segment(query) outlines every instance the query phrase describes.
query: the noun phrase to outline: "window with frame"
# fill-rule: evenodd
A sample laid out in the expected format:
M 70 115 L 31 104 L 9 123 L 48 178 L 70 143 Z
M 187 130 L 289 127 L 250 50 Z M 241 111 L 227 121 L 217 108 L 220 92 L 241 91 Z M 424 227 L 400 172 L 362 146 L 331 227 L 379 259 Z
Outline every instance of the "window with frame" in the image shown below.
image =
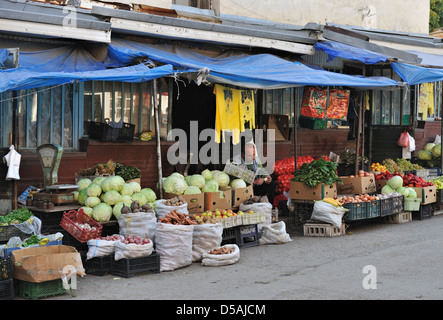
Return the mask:
M 174 4 L 193 7 L 203 9 L 211 9 L 211 0 L 173 0 L 173 4 Z
M 411 97 L 414 93 L 405 88 L 392 88 L 384 90 L 378 89 L 372 91 L 372 125 L 409 125 L 411 120 L 411 104 L 413 100 L 411 102 Z M 394 70 L 389 67 L 373 68 L 373 76 L 383 76 L 394 80 L 401 81 L 401 78 L 396 74 Z
M 263 90 L 263 102 L 262 107 L 261 114 L 276 115 L 288 115 L 289 119 L 289 126 L 293 128 L 294 107 L 302 95 L 299 91 L 303 88 L 293 88 L 278 89 L 268 90 Z

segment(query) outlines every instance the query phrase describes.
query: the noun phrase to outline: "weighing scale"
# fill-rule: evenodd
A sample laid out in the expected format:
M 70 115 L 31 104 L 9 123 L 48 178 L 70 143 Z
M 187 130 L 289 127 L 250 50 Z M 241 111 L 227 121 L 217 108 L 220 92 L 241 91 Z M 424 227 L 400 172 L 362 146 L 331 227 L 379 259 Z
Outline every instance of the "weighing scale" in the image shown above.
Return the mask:
M 44 144 L 37 147 L 37 152 L 43 172 L 45 188 L 41 191 L 33 194 L 33 199 L 47 201 L 57 204 L 75 203 L 73 191 L 77 190 L 79 186 L 72 184 L 57 184 L 58 180 L 58 176 L 57 175 L 63 152 L 63 148 L 61 146 L 54 144 Z

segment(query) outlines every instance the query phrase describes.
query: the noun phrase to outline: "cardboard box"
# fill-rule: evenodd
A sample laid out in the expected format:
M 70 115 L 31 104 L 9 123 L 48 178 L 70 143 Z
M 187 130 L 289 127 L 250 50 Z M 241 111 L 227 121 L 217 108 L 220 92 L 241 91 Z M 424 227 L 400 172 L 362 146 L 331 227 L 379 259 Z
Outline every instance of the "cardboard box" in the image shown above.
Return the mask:
M 77 272 L 77 275 L 84 276 L 86 275 L 83 266 L 80 254 L 74 247 L 62 245 L 55 245 L 53 246 L 46 246 L 16 250 L 12 252 L 13 273 L 13 278 L 20 280 L 36 283 L 54 280 L 61 279 L 64 274 L 68 276 L 72 271 L 72 266 L 76 268 Z
M 203 192 L 199 194 L 189 195 L 180 195 L 187 203 L 188 207 L 188 211 L 190 214 L 197 213 L 201 213 L 205 211 L 204 209 L 205 203 L 205 196 Z M 169 193 L 164 193 L 164 198 L 167 199 L 178 197 L 178 195 Z
M 437 190 L 435 185 L 433 186 L 425 187 L 421 188 L 417 187 L 412 187 L 416 192 L 417 193 L 417 197 L 421 200 L 420 204 L 428 204 L 437 202 Z
M 289 191 L 291 199 L 304 200 L 321 200 L 326 197 L 333 197 L 337 195 L 337 185 L 335 182 L 331 185 L 327 185 L 323 183 L 316 186 L 316 188 L 311 188 L 307 186 L 302 182 L 290 181 L 290 189 Z
M 253 186 L 252 184 L 244 188 L 233 188 L 231 189 L 232 193 L 232 207 L 235 208 L 239 207 L 241 203 L 253 197 L 254 196 L 253 191 Z
M 377 191 L 376 184 L 374 176 L 366 177 L 354 177 L 344 176 L 340 177 L 344 184 L 337 184 L 338 194 L 360 194 L 373 193 Z
M 388 180 L 375 180 L 376 187 L 376 191 L 379 192 L 381 192 L 382 188 L 386 185 L 387 181 Z
M 231 209 L 232 207 L 232 191 L 233 190 L 229 189 L 228 190 L 215 192 L 206 192 L 204 193 L 205 199 L 205 203 L 204 210 L 227 209 Z

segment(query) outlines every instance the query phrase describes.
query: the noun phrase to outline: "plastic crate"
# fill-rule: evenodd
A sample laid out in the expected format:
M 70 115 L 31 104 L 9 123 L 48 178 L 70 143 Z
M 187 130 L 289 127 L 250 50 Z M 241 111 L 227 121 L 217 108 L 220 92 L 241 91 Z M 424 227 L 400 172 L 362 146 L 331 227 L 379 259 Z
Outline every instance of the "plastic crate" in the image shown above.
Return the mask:
M 20 281 L 20 286 L 19 284 L 20 291 L 20 295 L 22 298 L 36 300 L 40 298 L 43 298 L 67 293 L 63 286 L 61 278 L 56 280 L 48 281 L 36 283 L 24 281 Z
M 420 209 L 420 202 L 421 202 L 420 198 L 404 198 L 404 210 L 407 211 L 419 211 Z
M 368 213 L 369 213 L 368 208 L 368 202 L 360 202 L 358 203 L 348 203 L 343 205 L 343 207 L 349 210 L 349 211 L 344 214 L 344 219 L 349 221 L 365 219 L 369 218 Z
M 426 205 L 420 205 L 420 207 L 418 211 L 413 212 L 413 219 L 418 220 L 423 220 L 430 219 L 432 216 L 432 204 L 428 204 Z
M 224 228 L 222 234 L 222 244 L 236 244 L 237 240 L 236 229 L 238 227 L 234 227 L 230 228 Z
M 345 225 L 343 222 L 341 227 L 339 228 L 331 224 L 316 221 L 312 220 L 308 220 L 306 224 L 305 222 L 304 229 L 304 236 L 317 237 L 329 237 L 340 236 L 345 234 Z
M 296 226 L 302 226 L 305 222 L 311 218 L 314 206 L 314 201 L 296 201 L 292 200 L 290 205 L 289 210 L 294 212 Z
M 121 128 L 114 128 L 107 123 L 89 121 L 88 134 L 91 139 L 96 139 L 102 142 L 114 142 L 121 141 L 121 142 L 133 140 L 135 128 L 135 125 L 128 123 L 123 123 Z
M 91 239 L 93 239 L 101 236 L 103 226 L 84 213 L 82 209 L 77 210 L 72 210 L 64 213 L 60 224 L 62 228 L 68 232 L 81 243 L 84 243 Z M 86 223 L 95 228 L 95 230 L 85 230 L 80 228 L 75 224 L 76 222 L 81 223 Z
M 4 243 L 8 242 L 11 237 L 20 237 L 23 241 L 24 237 L 28 237 L 29 235 L 23 232 L 15 226 L 13 225 L 8 225 L 6 226 L 0 226 L 0 243 Z
M 314 119 L 302 117 L 300 117 L 299 120 L 300 126 L 304 128 L 315 129 L 313 130 L 323 129 L 327 129 L 327 120 L 319 119 Z
M 394 199 L 392 198 L 388 198 L 384 199 L 380 199 L 380 216 L 383 217 L 385 216 L 394 214 Z
M 111 274 L 114 275 L 129 278 L 140 272 L 152 271 L 156 273 L 160 273 L 160 257 L 155 251 L 150 255 L 145 257 L 133 258 L 125 258 L 118 260 L 113 260 L 111 266 Z
M 367 202 L 367 207 L 366 205 L 367 211 L 367 217 L 370 218 L 379 217 L 380 215 L 380 200 L 373 200 L 375 201 L 371 201 Z
M 111 254 L 111 255 L 100 257 L 95 257 L 91 259 L 84 259 L 83 264 L 86 273 L 99 276 L 103 276 L 111 272 L 111 266 L 113 262 L 115 256 Z
M 12 279 L 12 261 L 10 256 L 7 256 L 0 258 L 0 282 L 3 281 L 7 280 Z
M 255 172 L 252 171 L 248 169 L 244 166 L 240 166 L 236 164 L 229 161 L 228 161 L 225 166 L 224 168 L 224 172 L 232 176 L 243 179 L 247 184 L 252 184 L 255 178 Z
M 259 245 L 258 234 L 258 229 L 257 224 L 251 224 L 253 225 L 242 226 L 238 226 L 236 229 L 237 246 L 240 248 L 249 247 Z
M 0 300 L 10 300 L 14 299 L 14 283 L 12 277 L 11 279 L 2 281 L 0 281 Z
M 393 208 L 394 214 L 396 214 L 402 212 L 403 212 L 404 206 L 404 196 L 395 196 L 397 197 L 392 197 L 393 201 Z

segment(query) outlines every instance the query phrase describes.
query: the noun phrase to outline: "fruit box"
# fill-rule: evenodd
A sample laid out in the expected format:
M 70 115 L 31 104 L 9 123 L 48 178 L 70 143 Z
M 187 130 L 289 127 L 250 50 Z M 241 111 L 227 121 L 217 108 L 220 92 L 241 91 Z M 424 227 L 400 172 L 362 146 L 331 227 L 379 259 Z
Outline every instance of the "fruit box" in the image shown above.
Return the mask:
M 205 202 L 204 208 L 205 212 L 206 210 L 225 209 L 231 209 L 232 207 L 232 193 L 231 189 L 229 189 L 224 191 L 210 192 L 204 192 L 204 204 Z
M 241 203 L 253 197 L 254 196 L 253 191 L 253 186 L 252 184 L 244 188 L 233 188 L 231 189 L 232 193 L 232 207 L 239 207 Z
M 333 197 L 337 195 L 337 185 L 338 184 L 334 183 L 330 185 L 323 184 L 325 183 L 318 184 L 315 188 L 311 188 L 305 185 L 304 183 L 295 181 L 290 181 L 290 189 L 289 191 L 291 199 L 306 200 L 321 200 L 326 197 Z
M 12 253 L 13 269 L 13 278 L 15 279 L 37 283 L 52 280 L 61 279 L 64 274 L 63 272 L 64 268 L 68 266 L 65 273 L 70 274 L 71 270 L 71 266 L 75 268 L 77 275 L 85 276 L 85 270 L 84 270 L 80 254 L 74 247 L 62 245 L 55 245 L 53 246 L 46 246 L 22 249 L 13 251 Z
M 411 187 L 416 191 L 417 195 L 417 198 L 421 199 L 421 204 L 426 204 L 433 203 L 437 202 L 437 190 L 435 184 L 434 186 L 422 187 Z
M 203 213 L 205 208 L 205 196 L 203 192 L 199 194 L 187 195 L 180 195 L 187 203 L 188 207 L 188 211 L 190 214 L 195 213 Z M 164 196 L 165 199 L 169 199 L 171 198 L 178 197 L 178 195 L 169 193 L 165 193 Z
M 340 177 L 344 184 L 337 184 L 338 194 L 358 194 L 373 193 L 377 191 L 376 184 L 374 176 L 362 177 L 354 177 L 344 176 Z

